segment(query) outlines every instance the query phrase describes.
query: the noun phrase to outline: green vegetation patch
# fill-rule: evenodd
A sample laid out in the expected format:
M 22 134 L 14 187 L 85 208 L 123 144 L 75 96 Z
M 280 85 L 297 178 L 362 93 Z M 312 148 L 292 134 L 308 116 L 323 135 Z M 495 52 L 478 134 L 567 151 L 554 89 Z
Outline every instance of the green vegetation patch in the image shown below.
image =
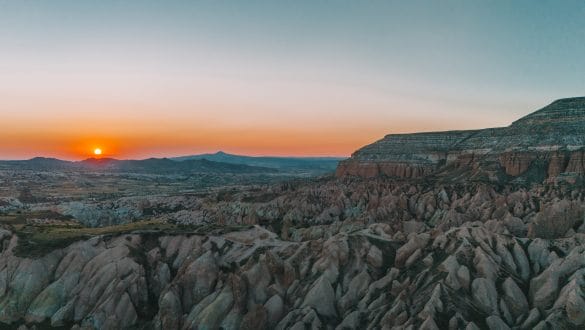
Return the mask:
M 79 225 L 26 225 L 15 231 L 19 239 L 18 244 L 14 252 L 16 256 L 25 257 L 40 257 L 45 255 L 56 249 L 64 248 L 77 241 L 91 238 L 95 236 L 104 235 L 115 235 L 128 234 L 137 231 L 157 231 L 163 233 L 168 232 L 174 232 L 179 230 L 177 225 L 172 224 L 156 220 L 142 221 L 119 225 L 95 228 L 84 227 Z
M 96 236 L 106 235 L 107 236 L 117 236 L 127 234 L 133 234 L 154 235 L 158 236 L 167 235 L 221 235 L 230 232 L 248 230 L 253 226 L 247 225 L 223 226 L 213 224 L 199 225 L 179 225 L 158 220 L 149 220 L 117 225 L 94 228 L 82 226 L 76 223 L 59 225 L 47 225 L 27 224 L 19 226 L 11 226 L 11 230 L 16 233 L 19 239 L 18 244 L 14 252 L 16 256 L 23 257 L 36 258 L 41 257 L 57 249 L 61 249 L 66 247 L 77 241 L 89 239 Z

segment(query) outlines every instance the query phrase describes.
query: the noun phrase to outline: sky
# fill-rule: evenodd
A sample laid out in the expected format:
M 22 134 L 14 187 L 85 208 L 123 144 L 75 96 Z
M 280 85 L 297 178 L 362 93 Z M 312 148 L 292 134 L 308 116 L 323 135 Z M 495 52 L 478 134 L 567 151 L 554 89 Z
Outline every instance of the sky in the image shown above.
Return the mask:
M 347 156 L 360 147 L 381 139 L 385 134 L 503 126 L 559 98 L 585 95 L 585 1 L 416 1 L 348 1 L 344 0 L 280 1 L 114 1 L 110 0 L 64 1 L 0 0 L 0 159 L 20 159 L 41 156 L 75 159 L 87 158 L 95 148 L 102 148 L 104 156 L 123 158 L 165 157 L 219 151 L 250 155 Z

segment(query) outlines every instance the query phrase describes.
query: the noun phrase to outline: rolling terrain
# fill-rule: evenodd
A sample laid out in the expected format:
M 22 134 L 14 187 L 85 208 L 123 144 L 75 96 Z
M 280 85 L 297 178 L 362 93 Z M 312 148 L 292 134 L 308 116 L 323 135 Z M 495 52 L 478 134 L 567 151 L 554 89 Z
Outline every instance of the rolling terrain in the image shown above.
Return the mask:
M 327 157 L 270 157 L 256 156 L 258 157 L 236 155 L 225 153 L 221 151 L 213 154 L 206 154 L 173 158 L 175 160 L 183 161 L 188 160 L 198 160 L 203 159 L 225 163 L 272 168 L 286 171 L 303 172 L 311 174 L 324 174 L 330 172 L 335 171 L 339 162 L 345 158 Z
M 66 161 L 53 158 L 48 158 L 39 157 L 28 160 L 6 161 L 0 161 L 0 168 L 37 171 L 71 171 L 75 170 L 80 171 L 121 172 L 139 173 L 160 174 L 183 173 L 234 173 L 238 174 L 261 173 L 276 173 L 277 171 L 271 168 L 219 162 L 202 159 L 195 159 L 180 162 L 165 158 L 153 158 L 141 160 L 120 160 L 109 158 L 91 158 L 81 161 Z

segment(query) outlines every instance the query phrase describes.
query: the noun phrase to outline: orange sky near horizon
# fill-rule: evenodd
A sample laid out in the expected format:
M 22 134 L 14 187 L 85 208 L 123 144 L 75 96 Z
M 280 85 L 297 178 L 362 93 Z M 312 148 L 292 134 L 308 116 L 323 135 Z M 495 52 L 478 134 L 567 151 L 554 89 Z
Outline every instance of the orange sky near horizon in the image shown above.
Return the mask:
M 245 1 L 114 1 L 33 0 L 0 2 L 0 159 L 24 159 L 39 156 L 76 160 L 92 157 L 94 148 L 102 148 L 104 157 L 127 159 L 179 156 L 220 151 L 250 155 L 313 156 L 344 156 L 389 134 L 504 126 L 558 98 L 583 94 L 585 44 L 576 42 L 583 30 L 582 5 L 559 6 L 555 3 L 527 4 L 455 2 L 451 3 L 391 1 L 372 2 L 334 1 L 249 2 Z M 549 17 L 560 17 L 558 24 L 550 24 Z
M 180 87 L 169 87 L 166 81 L 139 79 L 133 75 L 121 76 L 111 74 L 112 84 L 106 84 L 106 78 L 96 83 L 90 76 L 77 80 L 61 79 L 58 84 L 50 84 L 47 80 L 31 79 L 26 82 L 0 86 L 2 120 L 0 124 L 0 159 L 24 159 L 39 156 L 75 160 L 93 157 L 94 148 L 102 148 L 104 157 L 127 159 L 179 156 L 220 151 L 249 155 L 304 156 L 349 156 L 360 147 L 378 140 L 386 134 L 484 127 L 485 123 L 493 120 L 487 106 L 479 113 L 466 110 L 477 105 L 462 102 L 457 109 L 438 98 L 420 98 L 415 100 L 358 86 L 304 82 L 277 81 L 270 84 L 259 82 L 251 86 L 228 79 L 201 79 L 188 82 L 178 79 Z M 508 125 L 507 118 L 499 118 L 501 125 Z M 460 120 L 452 121 L 454 115 Z
M 435 100 L 412 102 L 389 97 L 378 103 L 346 97 L 336 99 L 327 94 L 326 102 L 313 101 L 304 105 L 297 104 L 290 95 L 291 101 L 283 105 L 273 101 L 263 105 L 234 97 L 227 103 L 178 101 L 162 104 L 159 99 L 146 99 L 141 102 L 124 99 L 117 100 L 79 99 L 58 99 L 47 97 L 32 100 L 6 96 L 2 105 L 10 104 L 12 111 L 4 111 L 0 125 L 0 159 L 24 159 L 40 156 L 76 160 L 92 157 L 95 147 L 103 150 L 102 157 L 133 159 L 156 157 L 170 157 L 220 151 L 249 155 L 302 156 L 350 156 L 352 152 L 383 137 L 387 134 L 485 127 L 493 119 L 488 111 L 483 114 L 466 111 L 468 105 L 462 105 L 459 111 L 443 107 Z M 490 126 L 508 125 L 507 118 Z M 369 108 L 365 115 L 358 109 Z M 459 120 L 451 120 L 455 115 Z
M 326 94 L 325 101 L 313 100 L 305 104 L 298 104 L 297 95 L 284 95 L 288 100 L 284 105 L 269 99 L 266 104 L 256 103 L 233 95 L 228 102 L 194 102 L 186 98 L 164 104 L 162 96 L 147 97 L 139 102 L 133 97 L 105 99 L 73 97 L 60 98 L 41 95 L 31 100 L 13 95 L 3 95 L 3 106 L 12 111 L 3 111 L 0 126 L 0 159 L 25 159 L 39 156 L 75 160 L 93 157 L 93 149 L 103 149 L 102 157 L 133 159 L 156 157 L 170 157 L 220 151 L 249 155 L 302 156 L 336 156 L 345 157 L 364 145 L 372 143 L 387 134 L 484 127 L 489 117 L 466 111 L 467 105 L 463 104 L 459 111 L 438 107 L 442 104 L 433 100 L 409 102 L 390 96 L 377 102 L 353 97 L 336 98 Z M 363 117 L 359 109 L 370 108 Z M 456 115 L 460 120 L 449 120 Z M 504 120 L 498 126 L 509 124 Z
M 22 159 L 41 156 L 75 160 L 93 157 L 94 148 L 100 148 L 103 152 L 102 157 L 107 157 L 127 159 L 157 157 L 167 157 L 221 151 L 238 154 L 253 155 L 300 156 L 349 156 L 353 151 L 382 137 L 387 133 L 387 129 L 382 128 L 375 130 L 363 128 L 356 131 L 330 128 L 318 130 L 308 128 L 280 127 L 271 129 L 257 127 L 253 128 L 216 127 L 186 123 L 155 127 L 142 123 L 117 122 L 115 127 L 106 127 L 108 123 L 85 121 L 65 123 L 49 123 L 37 128 L 30 124 L 26 130 L 21 127 L 0 125 L 3 138 L 0 142 L 0 154 L 3 159 Z

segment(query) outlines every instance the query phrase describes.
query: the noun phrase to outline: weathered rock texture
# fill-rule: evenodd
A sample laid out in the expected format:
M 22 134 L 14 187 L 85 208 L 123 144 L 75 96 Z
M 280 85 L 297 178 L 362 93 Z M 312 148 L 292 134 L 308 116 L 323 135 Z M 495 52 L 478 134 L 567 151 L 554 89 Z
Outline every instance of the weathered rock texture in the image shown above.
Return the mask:
M 133 233 L 114 236 L 99 236 L 50 251 L 41 256 L 26 257 L 16 252 L 26 238 L 17 236 L 10 230 L 0 230 L 0 326 L 81 327 L 85 329 L 275 329 L 440 328 L 582 328 L 585 324 L 583 311 L 585 263 L 585 192 L 583 188 L 565 183 L 535 185 L 530 188 L 473 183 L 446 185 L 429 182 L 407 182 L 391 179 L 330 178 L 312 182 L 288 183 L 226 194 L 222 192 L 203 198 L 192 196 L 145 198 L 125 198 L 112 203 L 100 203 L 98 209 L 119 208 L 145 214 L 156 210 L 169 221 L 195 225 L 252 224 L 251 229 L 239 232 L 198 234 Z
M 66 215 L 93 228 L 154 218 L 201 231 L 134 231 L 93 237 L 32 254 L 25 253 L 35 242 L 23 230 L 9 224 L 0 227 L 0 327 L 111 329 L 584 329 L 585 325 L 585 186 L 574 179 L 583 173 L 583 99 L 560 100 L 506 128 L 468 132 L 433 133 L 393 136 L 360 151 L 340 168 L 342 178 L 331 177 L 251 187 L 231 187 L 201 195 L 133 196 L 102 201 L 90 200 L 60 203 L 25 204 L 32 211 Z M 24 204 L 15 199 L 3 199 L 4 213 L 22 209 Z M 439 180 L 390 178 L 418 178 L 433 174 Z M 532 185 L 515 184 L 522 179 Z M 357 174 L 375 179 L 343 175 Z
M 448 176 L 450 180 L 454 179 L 454 169 L 458 169 L 460 177 L 499 182 L 515 179 L 519 181 L 540 182 L 547 179 L 567 178 L 572 180 L 585 174 L 585 97 L 558 100 L 544 108 L 520 119 L 508 127 L 477 130 L 388 135 L 382 139 L 355 152 L 350 159 L 341 162 L 337 169 L 337 176 L 351 175 L 365 177 L 375 177 L 380 175 L 405 178 L 415 178 L 431 175 Z
M 581 234 L 558 240 L 520 239 L 492 232 L 477 221 L 444 232 L 414 233 L 402 238 L 391 238 L 374 226 L 347 232 L 331 233 L 330 238 L 289 243 L 261 228 L 215 236 L 150 236 L 143 234 L 126 235 L 115 238 L 98 237 L 54 251 L 39 259 L 20 258 L 10 252 L 19 239 L 4 230 L 0 234 L 0 322 L 15 325 L 71 326 L 92 329 L 152 328 L 159 329 L 218 329 L 393 328 L 461 329 L 466 328 L 579 328 L 585 325 L 585 237 Z

